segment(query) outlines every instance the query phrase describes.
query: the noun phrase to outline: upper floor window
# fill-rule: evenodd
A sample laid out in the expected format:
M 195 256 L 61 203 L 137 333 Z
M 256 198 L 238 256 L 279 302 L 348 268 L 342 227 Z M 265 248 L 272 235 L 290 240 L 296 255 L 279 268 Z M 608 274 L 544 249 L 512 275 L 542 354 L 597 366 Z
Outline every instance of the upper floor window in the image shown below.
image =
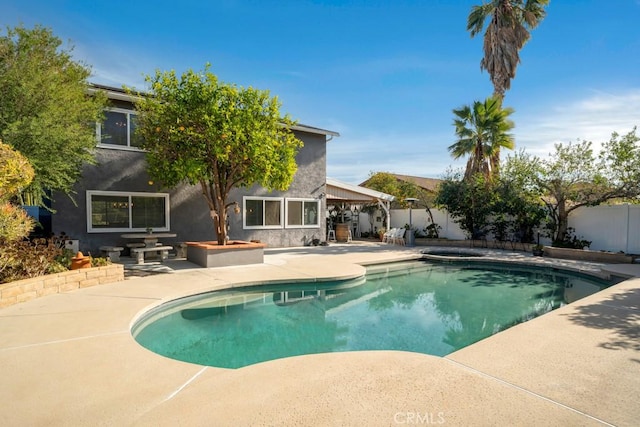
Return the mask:
M 263 198 L 259 197 L 244 197 L 243 201 L 244 207 L 244 224 L 244 228 L 249 229 L 256 229 L 261 228 L 266 229 L 283 228 L 283 218 L 284 204 L 282 198 L 267 197 Z
M 94 191 L 87 191 L 87 232 L 103 232 L 144 231 L 150 228 L 159 231 L 168 231 L 170 223 L 169 218 L 169 194 L 161 193 Z
M 287 198 L 287 228 L 317 228 L 320 224 L 319 220 L 320 202 L 316 199 L 295 199 Z
M 124 109 L 114 108 L 105 111 L 105 119 L 102 124 L 98 124 L 96 128 L 98 143 L 105 146 L 113 146 L 133 148 L 139 148 L 142 144 L 141 138 L 135 135 L 135 131 L 136 125 L 135 121 L 136 115 L 133 111 Z

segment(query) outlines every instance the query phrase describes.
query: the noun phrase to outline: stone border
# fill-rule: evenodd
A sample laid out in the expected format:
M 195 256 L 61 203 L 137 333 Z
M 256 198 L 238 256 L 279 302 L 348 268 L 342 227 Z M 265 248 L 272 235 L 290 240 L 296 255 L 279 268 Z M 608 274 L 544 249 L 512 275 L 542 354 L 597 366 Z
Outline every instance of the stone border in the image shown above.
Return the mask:
M 487 240 L 454 239 L 447 239 L 441 238 L 437 239 L 431 238 L 415 238 L 415 245 L 420 247 L 425 246 L 461 247 L 487 249 L 503 249 L 518 252 L 532 252 L 533 243 L 526 243 L 505 241 Z
M 28 301 L 46 295 L 66 292 L 82 288 L 103 284 L 124 281 L 124 266 L 120 264 L 110 264 L 112 265 L 98 267 L 78 269 L 0 284 L 0 308 L 7 307 L 18 303 Z
M 633 263 L 634 257 L 625 253 L 617 253 L 600 251 L 596 251 L 580 249 L 562 248 L 556 247 L 544 246 L 543 253 L 545 257 L 555 258 L 570 259 L 584 261 L 600 262 L 605 263 Z

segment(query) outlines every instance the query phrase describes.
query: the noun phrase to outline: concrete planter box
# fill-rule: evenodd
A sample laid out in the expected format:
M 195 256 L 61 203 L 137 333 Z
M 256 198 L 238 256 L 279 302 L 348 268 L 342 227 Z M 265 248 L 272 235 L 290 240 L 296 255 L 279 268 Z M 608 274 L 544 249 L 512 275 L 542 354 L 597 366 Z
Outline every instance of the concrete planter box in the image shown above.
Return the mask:
M 548 257 L 557 258 L 578 260 L 607 263 L 633 263 L 633 256 L 623 253 L 606 252 L 586 250 L 565 248 L 561 248 L 545 246 L 544 249 L 544 256 Z
M 263 263 L 264 259 L 264 248 L 266 245 L 259 243 L 239 241 L 230 241 L 227 245 L 221 246 L 212 241 L 210 242 L 186 242 L 187 246 L 187 260 L 201 266 L 206 268 L 238 265 L 257 264 Z

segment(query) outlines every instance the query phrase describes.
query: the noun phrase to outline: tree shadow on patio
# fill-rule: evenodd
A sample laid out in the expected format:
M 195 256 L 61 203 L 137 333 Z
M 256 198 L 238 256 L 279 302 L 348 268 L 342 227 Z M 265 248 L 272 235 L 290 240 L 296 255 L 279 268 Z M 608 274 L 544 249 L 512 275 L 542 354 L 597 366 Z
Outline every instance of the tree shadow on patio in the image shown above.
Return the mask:
M 569 319 L 579 325 L 591 328 L 607 330 L 611 330 L 611 339 L 598 345 L 603 348 L 614 350 L 629 350 L 640 352 L 640 289 L 629 289 L 612 295 L 605 300 L 592 304 L 577 307 L 576 312 L 567 315 Z

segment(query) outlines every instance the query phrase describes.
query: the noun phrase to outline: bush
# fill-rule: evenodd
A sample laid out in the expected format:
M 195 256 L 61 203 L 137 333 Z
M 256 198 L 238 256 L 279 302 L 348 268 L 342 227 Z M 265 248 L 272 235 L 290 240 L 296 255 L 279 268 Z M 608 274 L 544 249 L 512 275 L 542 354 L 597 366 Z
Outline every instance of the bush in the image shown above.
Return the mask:
M 438 224 L 434 223 L 432 223 L 425 227 L 423 231 L 426 237 L 429 238 L 439 238 L 439 232 L 441 228 Z
M 9 203 L 0 203 L 0 239 L 7 241 L 13 241 L 20 240 L 29 235 L 34 226 L 34 222 L 21 207 L 16 206 Z
M 579 239 L 574 235 L 575 230 L 571 227 L 569 227 L 562 237 L 562 239 L 553 241 L 552 246 L 562 248 L 582 249 L 589 248 L 592 242 L 588 240 L 584 239 Z
M 93 267 L 97 267 L 106 266 L 111 264 L 111 260 L 109 258 L 103 257 L 91 257 L 91 266 Z M 313 240 L 318 240 L 318 244 L 319 243 L 319 239 L 315 239 Z
M 4 283 L 44 275 L 52 272 L 61 271 L 60 263 L 55 260 L 62 255 L 62 249 L 51 240 L 43 239 L 33 239 L 35 240 L 3 241 L 0 245 L 0 283 Z
M 5 242 L 0 249 L 0 282 L 2 283 L 34 277 L 57 272 L 65 271 L 69 268 L 56 260 L 61 256 L 63 250 L 51 240 L 43 239 L 34 239 L 33 241 L 25 240 Z

